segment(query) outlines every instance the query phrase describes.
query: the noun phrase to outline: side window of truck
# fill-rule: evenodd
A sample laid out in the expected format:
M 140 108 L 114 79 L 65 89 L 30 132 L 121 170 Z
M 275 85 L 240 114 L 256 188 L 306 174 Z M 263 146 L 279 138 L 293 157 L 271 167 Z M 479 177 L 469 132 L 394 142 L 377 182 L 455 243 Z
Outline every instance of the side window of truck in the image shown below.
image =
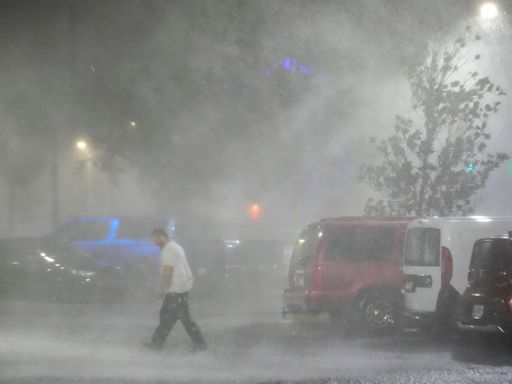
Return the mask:
M 123 217 L 120 221 L 117 233 L 116 238 L 121 239 L 127 239 L 138 240 L 143 239 L 150 240 L 150 236 L 152 231 L 157 228 L 166 228 L 168 224 L 167 220 L 158 218 L 132 217 Z
M 353 251 L 351 247 L 353 243 L 350 238 L 353 234 L 353 230 L 348 228 L 346 229 L 337 229 L 327 232 L 326 237 L 326 246 L 325 250 L 324 255 L 325 260 L 331 261 L 335 261 L 346 260 L 350 259 L 350 255 Z
M 395 232 L 392 228 L 372 227 L 368 227 L 350 228 L 348 227 L 336 229 L 328 233 L 327 238 L 327 245 L 325 250 L 324 259 L 331 261 L 345 260 L 356 261 L 380 261 L 392 259 L 393 244 Z

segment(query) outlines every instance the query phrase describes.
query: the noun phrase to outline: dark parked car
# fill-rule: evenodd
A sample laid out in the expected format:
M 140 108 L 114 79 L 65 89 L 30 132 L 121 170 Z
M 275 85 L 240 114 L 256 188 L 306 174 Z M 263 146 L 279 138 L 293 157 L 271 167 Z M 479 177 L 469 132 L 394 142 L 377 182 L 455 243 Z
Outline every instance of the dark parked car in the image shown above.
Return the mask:
M 119 271 L 114 268 L 110 270 L 100 269 L 88 254 L 78 248 L 71 243 L 54 237 L 44 237 L 42 238 L 16 238 L 0 240 L 0 294 L 3 298 L 8 297 L 36 300 L 45 300 L 67 302 L 89 302 L 116 298 L 121 294 L 124 281 Z
M 259 286 L 268 286 L 269 284 L 276 283 L 282 284 L 285 279 L 287 274 L 284 258 L 285 244 L 281 241 L 276 239 L 262 238 L 243 238 L 239 240 L 231 240 L 225 241 L 226 247 L 226 281 L 230 281 L 239 286 L 246 286 L 253 290 Z
M 289 270 L 289 286 L 283 292 L 284 305 L 283 314 L 292 313 L 315 313 L 328 312 L 333 323 L 342 325 L 349 319 L 349 324 L 356 325 L 367 331 L 386 331 L 396 327 L 403 305 L 403 297 L 401 292 L 403 277 L 401 269 L 403 244 L 407 225 L 410 219 L 403 218 L 349 217 L 324 219 L 306 226 L 298 240 L 292 255 Z
M 480 331 L 512 335 L 512 232 L 508 236 L 482 239 L 475 242 L 472 254 L 468 275 L 468 285 L 463 296 L 463 306 L 458 325 L 461 330 Z
M 219 286 L 223 282 L 225 265 L 225 258 L 226 254 L 223 240 L 219 237 L 203 237 L 182 235 L 176 237 L 176 241 L 184 248 L 188 262 L 191 268 L 194 278 L 194 291 L 206 296 L 212 295 Z

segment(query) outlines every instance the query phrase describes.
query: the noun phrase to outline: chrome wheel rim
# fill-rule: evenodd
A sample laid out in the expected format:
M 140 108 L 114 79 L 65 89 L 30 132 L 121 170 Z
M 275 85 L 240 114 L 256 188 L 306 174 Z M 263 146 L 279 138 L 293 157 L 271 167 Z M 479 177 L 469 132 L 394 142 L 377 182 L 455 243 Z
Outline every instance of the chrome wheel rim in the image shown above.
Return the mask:
M 365 309 L 365 317 L 367 323 L 371 329 L 381 329 L 390 327 L 394 325 L 395 321 L 394 317 L 394 313 L 392 305 L 386 300 L 374 300 L 369 301 Z

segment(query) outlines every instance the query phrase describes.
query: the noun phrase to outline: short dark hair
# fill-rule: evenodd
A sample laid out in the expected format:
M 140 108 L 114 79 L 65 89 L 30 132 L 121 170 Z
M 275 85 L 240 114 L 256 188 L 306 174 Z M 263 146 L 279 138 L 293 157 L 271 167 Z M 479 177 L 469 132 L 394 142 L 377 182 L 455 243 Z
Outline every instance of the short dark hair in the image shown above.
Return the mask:
M 151 234 L 151 237 L 156 236 L 162 236 L 168 238 L 169 238 L 169 236 L 166 230 L 162 228 L 157 228 L 153 230 Z

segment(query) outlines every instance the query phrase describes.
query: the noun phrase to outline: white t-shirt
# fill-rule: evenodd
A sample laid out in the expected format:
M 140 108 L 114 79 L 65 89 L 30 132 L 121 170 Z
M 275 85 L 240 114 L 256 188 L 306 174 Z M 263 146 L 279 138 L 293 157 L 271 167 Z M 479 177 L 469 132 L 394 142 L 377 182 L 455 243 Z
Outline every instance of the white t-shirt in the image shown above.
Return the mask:
M 188 292 L 191 290 L 193 283 L 193 278 L 191 270 L 186 258 L 185 253 L 182 247 L 174 241 L 169 241 L 169 243 L 165 245 L 161 252 L 161 267 L 162 271 L 165 266 L 172 266 L 173 269 L 171 285 L 166 293 L 181 293 Z

